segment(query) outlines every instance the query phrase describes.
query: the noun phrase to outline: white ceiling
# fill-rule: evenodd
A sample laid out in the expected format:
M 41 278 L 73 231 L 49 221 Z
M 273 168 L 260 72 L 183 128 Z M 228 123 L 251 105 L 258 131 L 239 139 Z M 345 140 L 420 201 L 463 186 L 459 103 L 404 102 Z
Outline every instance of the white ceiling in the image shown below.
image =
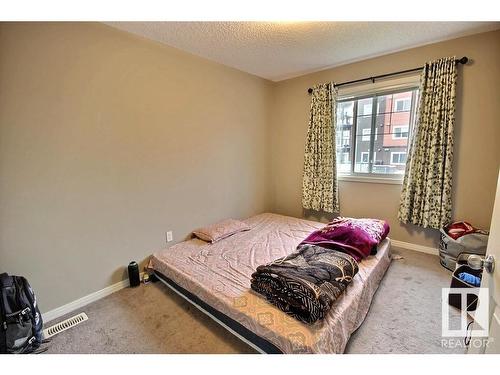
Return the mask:
M 496 22 L 108 22 L 110 26 L 148 38 L 208 59 L 270 80 L 277 81 L 332 67 L 430 43 L 500 28 L 500 23 Z

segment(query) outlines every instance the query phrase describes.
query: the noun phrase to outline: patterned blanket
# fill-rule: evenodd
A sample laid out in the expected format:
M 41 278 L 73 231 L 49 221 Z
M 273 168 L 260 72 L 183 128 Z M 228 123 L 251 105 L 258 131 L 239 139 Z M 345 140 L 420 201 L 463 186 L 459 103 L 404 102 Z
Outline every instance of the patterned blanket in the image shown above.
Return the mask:
M 344 252 L 355 258 L 357 262 L 373 253 L 376 253 L 376 248 L 379 243 L 386 238 L 389 232 L 390 228 L 387 222 L 383 220 L 364 218 L 359 219 L 351 218 L 339 217 L 330 222 L 325 227 L 310 234 L 301 244 L 311 244 Z
M 262 265 L 257 268 L 256 272 L 252 274 L 251 288 L 257 292 L 265 296 L 268 301 L 295 318 L 306 323 L 312 323 L 323 318 L 330 308 L 333 302 L 343 293 L 347 286 L 358 271 L 358 265 L 354 258 L 343 252 L 324 248 L 314 245 L 301 245 L 297 251 L 285 257 L 266 265 Z

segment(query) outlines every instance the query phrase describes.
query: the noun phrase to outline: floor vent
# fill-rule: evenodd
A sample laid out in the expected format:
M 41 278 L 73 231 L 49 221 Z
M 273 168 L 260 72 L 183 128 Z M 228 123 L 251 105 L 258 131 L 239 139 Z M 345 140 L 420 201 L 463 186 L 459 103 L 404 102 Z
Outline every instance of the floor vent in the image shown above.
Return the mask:
M 84 312 L 79 314 L 72 317 L 43 330 L 43 335 L 45 339 L 49 338 L 57 334 L 73 327 L 87 320 L 88 320 L 88 316 Z

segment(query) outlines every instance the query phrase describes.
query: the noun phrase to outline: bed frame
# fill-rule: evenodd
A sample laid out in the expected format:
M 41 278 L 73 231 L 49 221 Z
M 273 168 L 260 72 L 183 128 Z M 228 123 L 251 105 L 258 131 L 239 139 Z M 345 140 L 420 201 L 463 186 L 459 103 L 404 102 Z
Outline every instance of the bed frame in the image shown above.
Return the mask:
M 234 335 L 262 354 L 282 354 L 283 352 L 273 344 L 261 337 L 251 331 L 238 322 L 212 307 L 193 294 L 180 286 L 170 279 L 159 272 L 153 271 L 159 280 L 177 294 L 197 308 Z

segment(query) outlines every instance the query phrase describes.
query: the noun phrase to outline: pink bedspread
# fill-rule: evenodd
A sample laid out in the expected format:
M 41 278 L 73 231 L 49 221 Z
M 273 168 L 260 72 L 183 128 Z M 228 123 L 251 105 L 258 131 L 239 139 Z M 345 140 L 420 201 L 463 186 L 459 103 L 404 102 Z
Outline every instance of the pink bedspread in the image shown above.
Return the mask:
M 364 259 L 360 264 L 360 269 L 345 294 L 335 302 L 325 318 L 311 325 L 307 325 L 293 318 L 267 302 L 264 298 L 251 290 L 250 285 L 251 275 L 258 266 L 289 254 L 295 250 L 298 244 L 312 232 L 323 227 L 322 223 L 273 214 L 260 214 L 244 221 L 253 229 L 239 233 L 214 244 L 209 244 L 196 238 L 177 244 L 154 254 L 151 260 L 153 268 L 197 296 L 205 302 L 270 342 L 286 353 L 342 353 L 351 334 L 357 329 L 364 319 L 370 305 L 372 297 L 390 263 L 388 238 L 382 242 L 376 255 Z

